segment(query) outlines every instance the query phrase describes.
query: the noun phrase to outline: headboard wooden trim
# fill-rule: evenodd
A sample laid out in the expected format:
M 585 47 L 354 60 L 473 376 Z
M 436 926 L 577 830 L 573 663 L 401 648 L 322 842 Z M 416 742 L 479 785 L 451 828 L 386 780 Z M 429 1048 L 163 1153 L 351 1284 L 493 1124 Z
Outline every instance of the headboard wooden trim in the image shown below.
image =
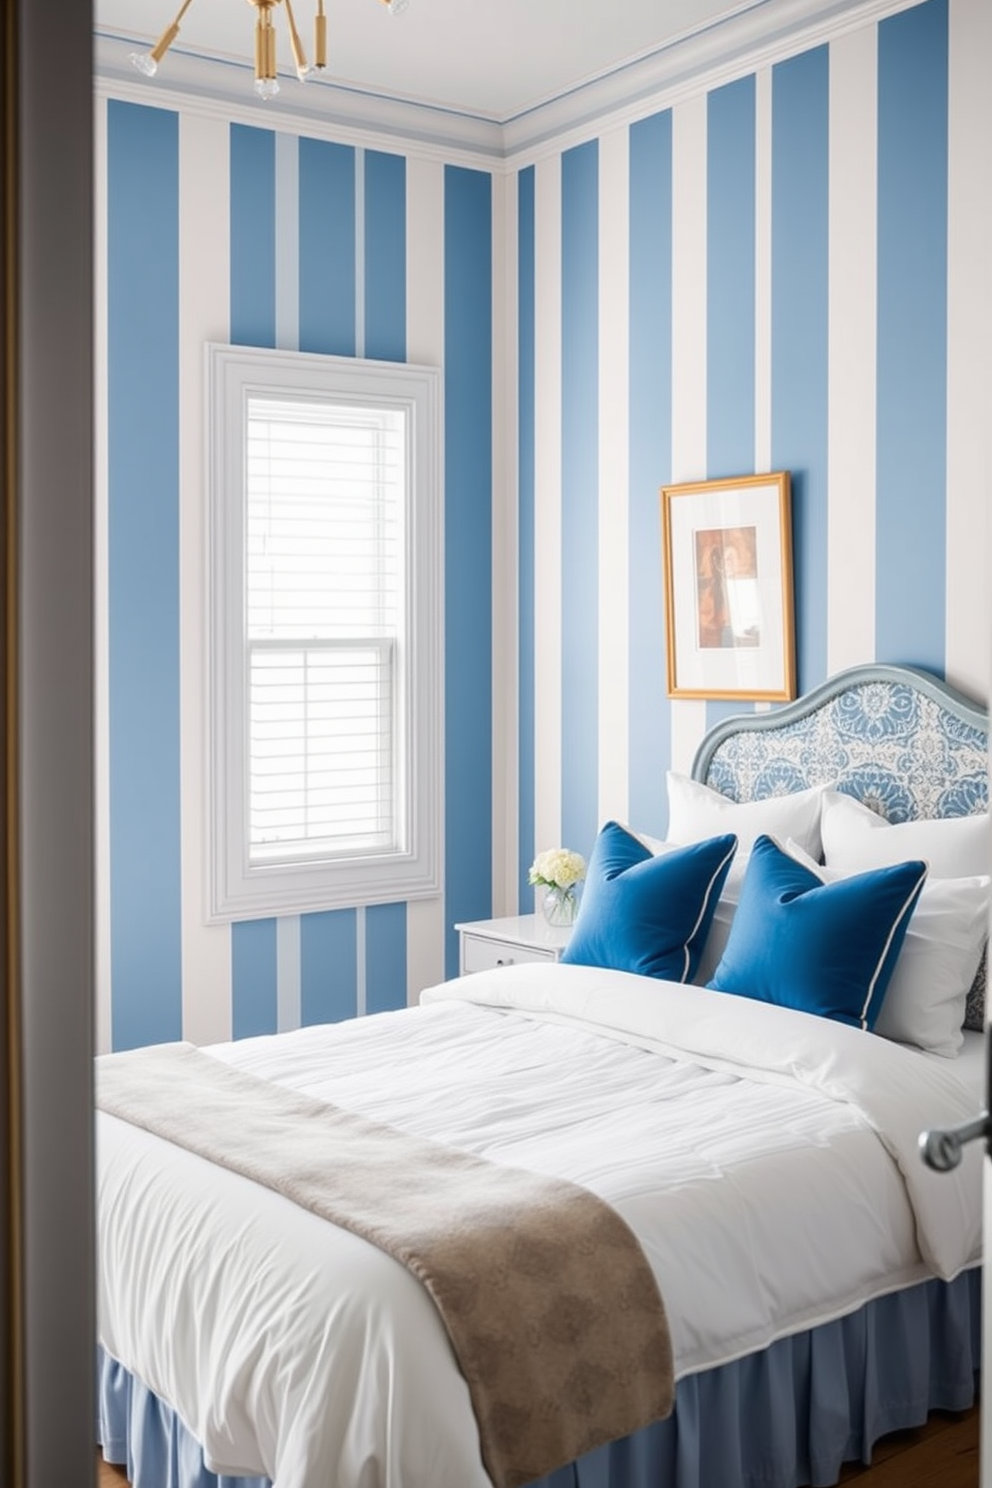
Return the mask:
M 703 782 L 707 779 L 714 754 L 727 739 L 742 733 L 780 730 L 802 721 L 848 690 L 866 683 L 883 682 L 906 685 L 932 700 L 967 726 L 989 733 L 989 713 L 984 707 L 935 675 L 921 668 L 890 664 L 875 663 L 858 666 L 841 671 L 796 700 L 766 712 L 734 715 L 715 725 L 702 740 L 692 763 L 692 777 Z

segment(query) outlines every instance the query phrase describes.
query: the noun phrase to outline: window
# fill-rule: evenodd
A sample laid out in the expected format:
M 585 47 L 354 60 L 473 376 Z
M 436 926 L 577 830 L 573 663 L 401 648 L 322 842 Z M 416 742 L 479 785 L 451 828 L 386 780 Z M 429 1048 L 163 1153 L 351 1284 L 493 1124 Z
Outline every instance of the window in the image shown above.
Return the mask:
M 210 414 L 211 740 L 211 920 L 423 897 L 439 891 L 441 625 L 438 373 L 430 368 L 211 345 L 208 349 Z

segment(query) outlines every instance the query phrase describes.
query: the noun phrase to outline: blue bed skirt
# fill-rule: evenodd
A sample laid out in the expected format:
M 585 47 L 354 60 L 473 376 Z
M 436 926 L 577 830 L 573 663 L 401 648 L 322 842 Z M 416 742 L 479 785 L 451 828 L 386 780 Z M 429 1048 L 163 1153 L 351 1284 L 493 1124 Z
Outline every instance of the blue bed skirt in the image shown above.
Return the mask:
M 921 1425 L 931 1409 L 965 1410 L 974 1402 L 981 1351 L 981 1272 L 974 1268 L 948 1285 L 935 1280 L 872 1302 L 851 1316 L 775 1343 L 763 1352 L 679 1381 L 673 1415 L 635 1435 L 598 1450 L 542 1480 L 535 1488 L 792 1488 L 835 1484 L 844 1461 L 869 1462 L 873 1442 L 891 1431 Z M 133 1488 L 268 1488 L 268 1479 L 219 1476 L 204 1468 L 202 1450 L 175 1413 L 101 1349 L 98 1370 L 97 1439 L 108 1461 L 125 1465 Z M 459 1485 L 430 1484 L 408 1488 L 455 1488 Z

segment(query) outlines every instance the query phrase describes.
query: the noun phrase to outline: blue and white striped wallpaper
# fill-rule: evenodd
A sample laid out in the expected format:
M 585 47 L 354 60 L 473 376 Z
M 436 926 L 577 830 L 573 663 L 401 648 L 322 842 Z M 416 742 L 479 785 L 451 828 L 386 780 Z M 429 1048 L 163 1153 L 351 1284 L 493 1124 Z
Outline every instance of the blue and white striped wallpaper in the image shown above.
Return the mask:
M 988 420 L 992 207 L 986 185 L 992 114 L 980 61 L 992 47 L 987 0 L 924 0 L 780 58 L 632 108 L 618 121 L 497 165 L 443 159 L 411 142 L 406 152 L 226 121 L 216 111 L 103 98 L 98 105 L 98 487 L 107 497 L 98 514 L 100 787 L 99 1027 L 102 1048 L 181 1037 L 206 1042 L 396 1006 L 457 967 L 454 922 L 532 907 L 526 872 L 536 850 L 561 843 L 587 853 L 601 821 L 611 816 L 663 833 L 665 768 L 686 769 L 703 732 L 728 706 L 666 697 L 659 487 L 673 482 L 787 467 L 793 476 L 799 688 L 840 668 L 873 658 L 926 664 L 978 697 L 988 695 Z M 203 343 L 211 339 L 441 364 L 445 374 L 445 889 L 443 899 L 218 926 L 204 924 L 204 724 Z
M 989 469 L 986 436 L 957 420 L 956 444 L 948 438 L 948 418 L 962 389 L 990 386 L 987 354 L 963 307 L 988 329 L 988 291 L 972 240 L 989 243 L 990 198 L 979 161 L 992 146 L 989 113 L 972 55 L 988 48 L 990 24 L 979 0 L 926 0 L 813 48 L 741 75 L 520 169 L 516 177 L 521 633 L 534 648 L 533 673 L 521 671 L 520 776 L 536 786 L 519 794 L 518 876 L 522 896 L 533 849 L 560 843 L 588 853 L 598 824 L 613 816 L 661 836 L 666 826 L 665 769 L 687 769 L 703 731 L 738 705 L 666 698 L 659 486 L 784 467 L 792 473 L 798 682 L 803 691 L 842 667 L 874 659 L 924 665 L 984 698 L 989 688 L 987 584 Z M 597 443 L 626 446 L 628 469 L 597 465 Z M 596 643 L 619 610 L 627 626 L 608 649 Z M 622 346 L 597 350 L 596 324 Z M 602 692 L 626 703 L 604 715 Z M 613 320 L 596 312 L 605 295 L 613 302 Z M 627 288 L 616 327 L 617 281 Z M 614 552 L 617 529 L 623 532 L 622 563 Z
M 199 1041 L 251 1035 L 403 1005 L 419 987 L 458 970 L 454 919 L 488 916 L 491 908 L 492 566 L 492 184 L 491 173 L 391 154 L 112 98 L 102 104 L 98 309 L 106 317 L 101 389 L 106 422 L 101 562 L 107 597 L 100 674 L 102 859 L 100 948 L 101 1046 L 119 1048 L 184 1036 Z M 210 340 L 442 364 L 446 370 L 445 793 L 447 886 L 443 903 L 389 904 L 216 926 L 203 923 L 205 682 L 203 343 Z

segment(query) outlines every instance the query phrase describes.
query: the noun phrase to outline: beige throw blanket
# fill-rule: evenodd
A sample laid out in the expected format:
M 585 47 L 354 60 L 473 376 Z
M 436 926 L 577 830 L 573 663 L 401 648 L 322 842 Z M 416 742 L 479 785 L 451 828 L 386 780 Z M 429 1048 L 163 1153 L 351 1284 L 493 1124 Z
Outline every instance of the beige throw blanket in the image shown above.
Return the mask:
M 437 1306 L 471 1395 L 486 1470 L 497 1488 L 527 1484 L 605 1442 L 628 1434 L 669 1413 L 673 1399 L 673 1366 L 666 1316 L 654 1278 L 633 1232 L 612 1208 L 578 1185 L 496 1164 L 374 1121 L 236 1070 L 188 1045 L 173 1043 L 97 1059 L 98 1104 L 102 1109 L 270 1188 L 379 1247 L 405 1265 L 425 1286 Z

